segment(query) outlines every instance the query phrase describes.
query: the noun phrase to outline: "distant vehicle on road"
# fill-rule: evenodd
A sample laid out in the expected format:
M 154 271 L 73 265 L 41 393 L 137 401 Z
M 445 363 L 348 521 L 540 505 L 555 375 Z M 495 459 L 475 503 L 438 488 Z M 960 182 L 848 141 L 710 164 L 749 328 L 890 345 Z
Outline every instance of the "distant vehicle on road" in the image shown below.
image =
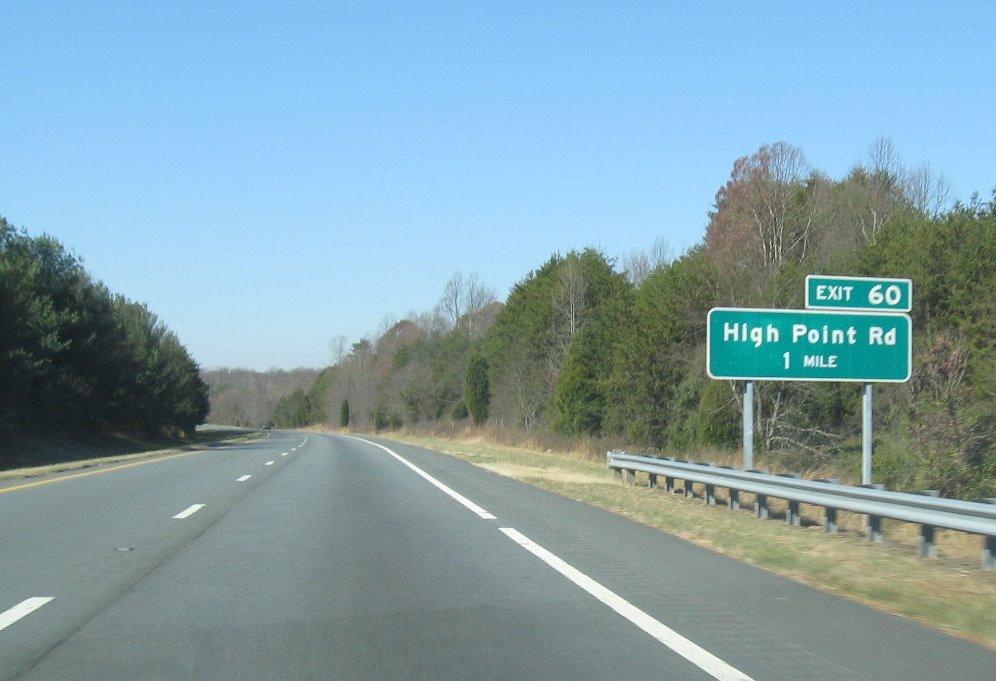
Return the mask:
M 265 423 L 263 426 L 263 430 L 264 430 L 268 431 L 272 429 L 272 424 L 270 423 Z

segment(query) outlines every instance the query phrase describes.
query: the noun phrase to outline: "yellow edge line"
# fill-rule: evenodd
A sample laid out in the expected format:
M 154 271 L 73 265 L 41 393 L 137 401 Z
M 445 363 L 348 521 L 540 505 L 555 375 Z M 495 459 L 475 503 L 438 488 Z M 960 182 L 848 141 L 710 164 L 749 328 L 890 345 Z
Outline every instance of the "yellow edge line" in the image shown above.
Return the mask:
M 12 487 L 0 488 L 0 494 L 64 481 L 79 478 L 125 469 L 141 465 L 163 461 L 198 454 L 205 453 L 209 450 L 197 450 L 199 451 L 188 452 L 147 459 L 146 460 L 78 473 L 63 476 L 55 478 L 17 485 Z

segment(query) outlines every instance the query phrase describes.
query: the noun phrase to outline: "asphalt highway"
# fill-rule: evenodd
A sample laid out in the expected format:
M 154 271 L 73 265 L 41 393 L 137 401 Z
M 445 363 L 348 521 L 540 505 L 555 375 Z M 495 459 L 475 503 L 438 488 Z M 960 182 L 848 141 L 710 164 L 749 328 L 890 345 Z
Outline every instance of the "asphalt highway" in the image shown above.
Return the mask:
M 351 680 L 626 679 L 795 681 L 993 679 L 996 653 L 728 559 L 618 516 L 552 495 L 436 452 L 380 440 L 275 431 L 264 440 L 175 456 L 0 484 L 0 680 L 43 681 L 322 679 Z

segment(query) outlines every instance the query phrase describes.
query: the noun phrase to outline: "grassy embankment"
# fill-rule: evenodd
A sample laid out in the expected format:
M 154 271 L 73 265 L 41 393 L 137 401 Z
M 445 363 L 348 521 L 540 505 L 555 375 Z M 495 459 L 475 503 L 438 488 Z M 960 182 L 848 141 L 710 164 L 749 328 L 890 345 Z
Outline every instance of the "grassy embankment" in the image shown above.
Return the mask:
M 784 511 L 772 500 L 772 520 L 756 521 L 749 510 L 732 512 L 722 506 L 706 507 L 700 498 L 690 499 L 620 482 L 606 467 L 603 458 L 580 452 L 561 454 L 493 444 L 480 438 L 448 439 L 432 436 L 391 433 L 388 438 L 441 451 L 549 491 L 623 515 L 721 553 L 817 587 L 911 619 L 996 649 L 996 573 L 979 570 L 980 537 L 953 532 L 938 532 L 939 559 L 923 560 L 914 555 L 918 528 L 904 523 L 884 521 L 885 542 L 876 546 L 866 542 L 862 532 L 863 517 L 843 513 L 841 534 L 825 535 L 820 524 L 821 509 L 802 507 L 807 526 L 792 529 L 777 520 Z M 744 504 L 748 510 L 753 498 L 744 494 Z
M 213 429 L 209 430 L 199 430 L 185 438 L 150 438 L 142 439 L 92 436 L 84 439 L 36 437 L 9 445 L 0 451 L 0 481 L 35 477 L 152 457 L 163 456 L 215 446 L 230 442 L 250 440 L 260 436 L 254 431 Z

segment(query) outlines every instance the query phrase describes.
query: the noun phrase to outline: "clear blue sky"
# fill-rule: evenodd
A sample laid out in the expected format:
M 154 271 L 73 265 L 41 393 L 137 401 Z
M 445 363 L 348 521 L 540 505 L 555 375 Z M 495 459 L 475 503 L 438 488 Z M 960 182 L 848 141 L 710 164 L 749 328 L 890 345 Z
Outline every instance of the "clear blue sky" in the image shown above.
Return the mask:
M 80 254 L 94 277 L 159 314 L 203 366 L 286 367 L 326 365 L 329 339 L 343 334 L 352 342 L 375 332 L 384 318 L 432 309 L 452 272 L 477 273 L 504 298 L 510 287 L 553 254 L 592 244 L 617 257 L 664 238 L 680 249 L 702 239 L 708 212 L 735 159 L 780 139 L 803 149 L 812 164 L 837 179 L 862 160 L 875 137 L 890 136 L 907 165 L 927 163 L 947 177 L 958 199 L 996 186 L 996 3 L 990 2 L 271 2 L 0 2 L 3 56 L 0 70 L 0 215 L 34 234 L 49 233 Z

